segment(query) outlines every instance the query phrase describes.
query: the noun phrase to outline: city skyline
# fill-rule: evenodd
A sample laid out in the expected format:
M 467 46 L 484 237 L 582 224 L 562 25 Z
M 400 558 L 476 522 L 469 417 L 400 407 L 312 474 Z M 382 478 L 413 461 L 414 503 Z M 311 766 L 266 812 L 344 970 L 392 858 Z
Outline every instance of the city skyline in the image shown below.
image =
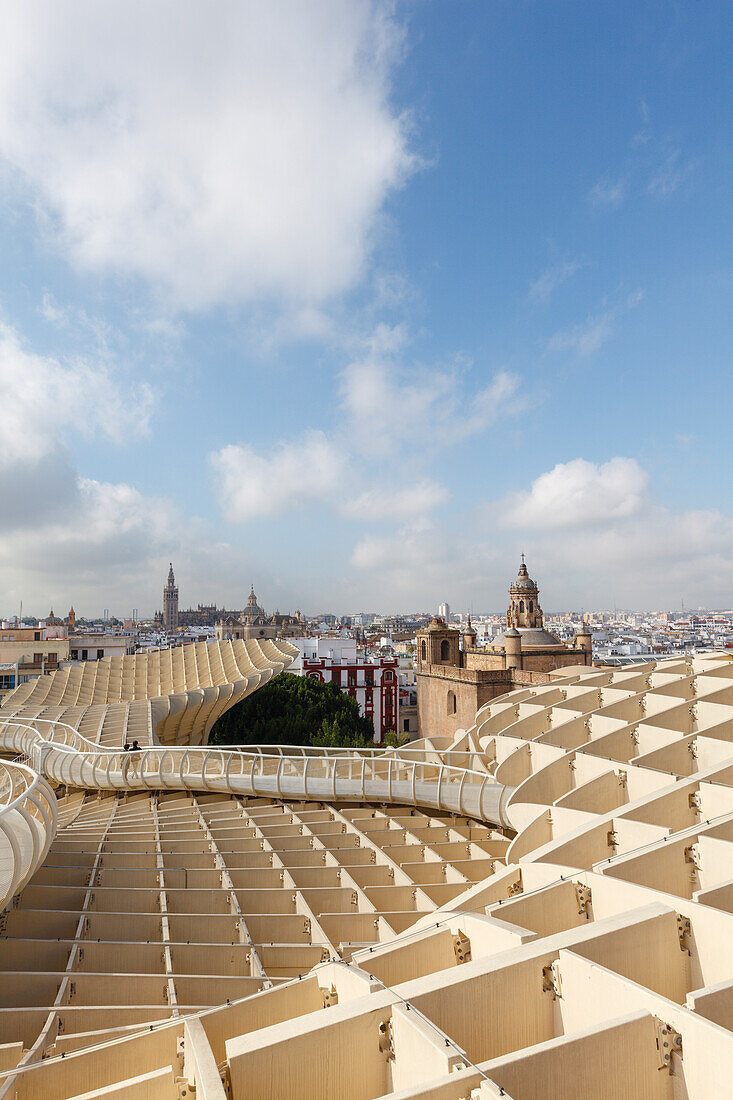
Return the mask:
M 211 598 L 239 607 L 254 576 L 270 607 L 327 609 L 502 606 L 515 561 L 526 550 L 549 607 L 726 607 L 733 579 L 733 500 L 722 473 L 731 461 L 725 392 L 730 342 L 730 250 L 731 101 L 724 92 L 733 20 L 729 6 L 675 5 L 460 5 L 218 4 L 220 18 L 193 4 L 173 22 L 169 4 L 8 5 L 0 50 L 0 187 L 0 374 L 5 398 L 0 463 L 0 603 L 8 614 L 67 601 L 79 609 L 159 606 L 163 562 L 187 578 L 180 606 Z

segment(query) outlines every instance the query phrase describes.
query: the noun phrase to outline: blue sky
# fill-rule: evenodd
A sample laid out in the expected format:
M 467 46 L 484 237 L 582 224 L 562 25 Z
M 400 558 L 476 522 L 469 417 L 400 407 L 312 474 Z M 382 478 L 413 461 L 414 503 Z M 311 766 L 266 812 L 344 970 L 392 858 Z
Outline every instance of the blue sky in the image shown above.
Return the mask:
M 733 108 L 729 79 L 733 13 L 724 3 L 256 4 L 72 3 L 4 3 L 0 69 L 0 371 L 3 392 L 0 452 L 0 613 L 74 603 L 80 613 L 154 611 L 170 558 L 175 564 L 183 601 L 242 605 L 252 580 L 265 607 L 340 611 L 432 608 L 443 598 L 458 608 L 501 609 L 521 549 L 540 583 L 544 607 L 731 605 L 733 506 L 730 477 L 731 203 Z

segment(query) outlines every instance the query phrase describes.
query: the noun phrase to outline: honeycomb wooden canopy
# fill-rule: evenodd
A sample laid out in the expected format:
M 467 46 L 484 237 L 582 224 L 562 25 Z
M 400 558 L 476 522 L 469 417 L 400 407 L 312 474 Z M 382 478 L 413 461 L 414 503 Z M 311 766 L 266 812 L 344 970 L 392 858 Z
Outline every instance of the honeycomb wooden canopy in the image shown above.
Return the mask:
M 726 1095 L 733 1059 L 733 661 L 722 653 L 615 669 L 576 670 L 542 687 L 524 687 L 483 707 L 471 729 L 397 750 L 316 752 L 266 745 L 235 754 L 174 744 L 187 727 L 200 737 L 207 724 L 183 723 L 163 746 L 151 721 L 149 746 L 127 767 L 118 745 L 74 737 L 35 716 L 0 713 L 0 745 L 26 750 L 27 762 L 4 762 L 0 832 L 26 860 L 11 888 L 0 937 L 0 1097 L 253 1097 L 464 1100 L 494 1098 L 708 1098 Z M 49 707 L 119 706 L 115 680 L 108 701 L 56 699 Z M 177 693 L 196 707 L 193 673 Z M 63 761 L 81 785 L 57 783 Z

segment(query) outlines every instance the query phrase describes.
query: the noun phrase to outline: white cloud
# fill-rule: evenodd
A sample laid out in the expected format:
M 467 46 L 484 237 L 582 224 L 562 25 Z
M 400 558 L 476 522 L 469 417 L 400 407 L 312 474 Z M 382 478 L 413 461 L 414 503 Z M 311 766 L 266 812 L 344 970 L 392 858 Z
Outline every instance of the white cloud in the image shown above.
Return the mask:
M 428 513 L 449 499 L 446 488 L 429 479 L 395 488 L 390 487 L 393 481 L 369 470 L 362 474 L 352 465 L 350 454 L 321 431 L 310 430 L 295 440 L 278 444 L 269 455 L 261 455 L 248 445 L 228 445 L 210 456 L 222 511 L 226 519 L 242 523 L 258 517 L 276 515 L 317 505 L 322 506 L 349 519 L 367 522 L 409 518 Z
M 548 341 L 546 346 L 548 351 L 555 352 L 571 351 L 582 359 L 596 353 L 611 336 L 613 332 L 613 315 L 610 311 L 596 316 L 591 316 L 584 321 L 568 329 L 555 333 Z
M 530 296 L 534 299 L 541 302 L 548 302 L 554 291 L 581 269 L 584 265 L 580 260 L 567 261 L 548 267 L 539 278 L 530 285 Z
M 390 78 L 402 50 L 403 31 L 381 4 L 360 0 L 307 4 L 297 0 L 233 0 L 182 4 L 174 0 L 108 0 L 100 2 L 41 0 L 32 5 L 0 3 L 3 31 L 0 42 L 0 153 L 43 214 L 46 232 L 80 270 L 140 277 L 178 306 L 193 308 L 268 296 L 315 303 L 352 286 L 362 273 L 385 199 L 417 166 L 408 148 L 409 121 L 390 104 Z
M 55 452 L 64 433 L 71 430 L 89 435 L 100 433 L 117 442 L 130 433 L 137 434 L 147 432 L 153 401 L 151 388 L 145 384 L 129 392 L 124 391 L 114 380 L 106 364 L 79 358 L 66 362 L 36 354 L 26 346 L 17 331 L 10 326 L 0 323 L 0 459 L 0 469 L 19 462 L 36 463 Z
M 615 208 L 619 207 L 626 197 L 628 189 L 628 181 L 624 176 L 614 179 L 604 175 L 592 188 L 589 195 L 590 202 L 597 207 L 606 207 Z
M 66 491 L 62 509 L 37 507 L 32 524 L 24 521 L 5 525 L 0 533 L 0 567 L 3 577 L 3 590 L 6 600 L 13 593 L 37 600 L 42 603 L 69 599 L 98 592 L 100 602 L 114 596 L 127 602 L 138 600 L 141 587 L 147 587 L 146 572 L 176 544 L 181 530 L 181 521 L 169 501 L 145 496 L 129 485 L 104 483 L 72 475 Z
M 238 522 L 245 522 L 257 517 L 273 515 L 305 506 L 328 497 L 337 490 L 345 458 L 323 432 L 311 430 L 295 441 L 280 444 L 267 456 L 258 455 L 250 446 L 229 444 L 209 457 L 217 478 L 219 498 L 225 517 Z
M 397 530 L 394 534 L 386 536 L 368 535 L 359 540 L 352 553 L 351 563 L 356 569 L 402 576 L 412 576 L 413 585 L 417 575 L 424 584 L 425 571 L 442 565 L 444 542 L 443 532 L 427 517 L 417 517 Z
M 345 501 L 341 508 L 342 514 L 350 518 L 368 522 L 391 519 L 404 520 L 417 516 L 424 516 L 446 502 L 450 496 L 449 491 L 437 482 L 425 479 L 415 484 L 408 484 L 401 488 L 391 489 L 385 487 L 385 481 L 381 481 L 378 486 L 366 490 L 350 500 Z
M 644 292 L 639 289 L 627 295 L 624 301 L 605 310 L 598 314 L 589 316 L 585 321 L 565 330 L 557 331 L 546 343 L 546 350 L 550 352 L 572 352 L 579 358 L 586 358 L 596 353 L 613 335 L 615 323 L 624 314 L 636 307 L 644 299 Z
M 647 186 L 647 193 L 653 197 L 664 198 L 675 192 L 693 170 L 693 163 L 689 161 L 681 161 L 680 150 L 672 149 L 667 153 L 662 162 L 652 176 Z
M 648 479 L 645 472 L 634 459 L 615 457 L 602 464 L 595 464 L 581 458 L 557 465 L 551 470 L 539 476 L 527 491 L 511 494 L 499 505 L 499 512 L 504 526 L 550 530 L 560 528 L 584 527 L 596 524 L 608 524 L 639 512 L 644 502 Z
M 366 354 L 352 362 L 342 373 L 342 404 L 349 423 L 350 436 L 356 444 L 371 452 L 376 445 L 386 454 L 421 440 L 431 446 L 446 446 L 483 430 L 499 419 L 517 412 L 521 406 L 518 396 L 519 377 L 507 371 L 497 371 L 487 384 L 471 392 L 468 385 L 470 371 L 464 362 L 443 369 L 415 367 L 406 370 L 394 354 L 400 348 L 401 334 L 387 329 L 367 350 Z

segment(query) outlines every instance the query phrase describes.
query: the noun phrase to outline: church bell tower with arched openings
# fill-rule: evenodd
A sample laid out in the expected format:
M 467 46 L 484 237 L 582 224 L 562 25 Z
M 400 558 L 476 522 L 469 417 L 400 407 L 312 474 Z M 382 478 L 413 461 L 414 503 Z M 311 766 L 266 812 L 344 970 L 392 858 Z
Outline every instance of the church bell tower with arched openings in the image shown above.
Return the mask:
M 172 564 L 170 565 L 167 584 L 163 591 L 163 622 L 166 629 L 173 630 L 178 627 L 178 588 L 175 583 L 175 579 Z
M 510 604 L 507 614 L 507 627 L 520 629 L 526 628 L 543 629 L 543 613 L 538 601 L 538 588 L 535 582 L 530 578 L 525 562 L 525 557 L 522 553 L 522 559 L 516 580 L 510 585 Z

